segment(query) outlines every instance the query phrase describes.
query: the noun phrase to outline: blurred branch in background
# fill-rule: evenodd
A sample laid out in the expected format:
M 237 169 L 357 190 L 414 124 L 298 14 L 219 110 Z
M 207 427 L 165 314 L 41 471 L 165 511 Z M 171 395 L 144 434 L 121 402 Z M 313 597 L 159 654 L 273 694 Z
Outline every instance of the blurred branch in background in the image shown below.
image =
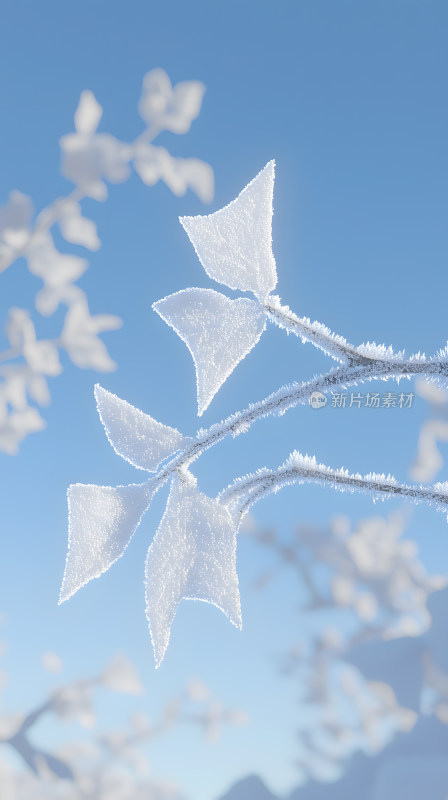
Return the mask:
M 246 713 L 238 709 L 227 709 L 214 697 L 209 689 L 197 678 L 191 679 L 185 689 L 166 703 L 155 722 L 151 722 L 143 711 L 135 712 L 127 729 L 97 733 L 90 739 L 81 738 L 58 747 L 54 752 L 48 752 L 34 743 L 39 734 L 38 723 L 47 715 L 63 722 L 78 722 L 84 727 L 93 729 L 96 724 L 95 693 L 100 688 L 132 695 L 142 695 L 143 688 L 134 666 L 125 655 L 117 655 L 100 674 L 92 678 L 77 680 L 55 688 L 43 702 L 26 714 L 0 712 L 0 795 L 3 800 L 126 800 L 171 800 L 180 799 L 183 795 L 180 789 L 169 781 L 157 780 L 152 776 L 145 748 L 148 743 L 166 734 L 181 724 L 198 727 L 209 741 L 217 742 L 223 725 L 244 725 L 249 722 Z M 45 653 L 42 660 L 46 670 L 58 672 L 63 666 L 59 657 L 52 653 Z M 12 752 L 20 759 L 11 761 L 7 754 Z M 7 681 L 6 673 L 2 672 L 2 689 Z M 2 645 L 2 653 L 6 651 L 6 644 Z
M 424 719 L 431 715 L 436 724 L 448 725 L 448 649 L 441 646 L 442 635 L 436 635 L 448 600 L 447 578 L 440 575 L 429 575 L 419 558 L 416 544 L 403 538 L 407 518 L 399 512 L 384 518 L 378 516 L 362 520 L 353 526 L 345 517 L 334 518 L 327 526 L 297 525 L 293 536 L 286 541 L 275 531 L 259 529 L 250 517 L 244 530 L 261 545 L 276 553 L 278 563 L 257 579 L 256 588 L 261 589 L 287 569 L 297 572 L 299 589 L 305 598 L 298 608 L 301 637 L 279 661 L 280 673 L 296 679 L 299 692 L 298 765 L 303 788 L 297 791 L 297 800 L 326 797 L 337 800 L 367 797 L 362 782 L 350 794 L 348 782 L 351 766 L 362 754 L 372 757 L 389 750 L 395 740 L 410 742 Z M 330 781 L 327 792 L 318 793 L 314 783 Z M 395 661 L 395 652 L 402 653 L 400 664 Z
M 122 325 L 118 316 L 106 314 L 91 315 L 86 294 L 76 283 L 90 265 L 87 259 L 57 250 L 52 231 L 55 226 L 66 242 L 94 251 L 101 247 L 95 222 L 82 215 L 80 202 L 86 197 L 104 202 L 108 194 L 106 182 L 123 183 L 130 175 L 132 166 L 145 184 L 151 186 L 161 180 L 179 197 L 191 188 L 203 202 L 210 202 L 214 191 L 213 170 L 208 164 L 195 158 L 174 158 L 164 147 L 153 145 L 153 140 L 164 131 L 180 134 L 188 133 L 193 120 L 199 115 L 205 86 L 197 81 L 180 82 L 173 87 L 164 69 L 154 69 L 145 75 L 138 110 L 146 126 L 132 143 L 122 142 L 110 134 L 97 132 L 103 110 L 91 91 L 83 91 L 74 117 L 75 132 L 62 137 L 60 141 L 62 156 L 61 173 L 76 186 L 66 197 L 59 198 L 35 216 L 31 198 L 18 191 L 11 191 L 7 205 L 0 209 L 0 273 L 12 266 L 21 256 L 25 259 L 30 273 L 40 279 L 43 285 L 35 296 L 35 308 L 40 314 L 50 318 L 62 304 L 67 309 L 62 329 L 52 338 L 40 339 L 29 310 L 15 307 L 10 309 L 6 324 L 7 348 L 0 356 L 0 451 L 15 455 L 21 440 L 46 426 L 36 406 L 46 406 L 50 401 L 47 379 L 62 373 L 59 350 L 65 350 L 75 366 L 103 372 L 113 370 L 115 365 L 99 335 Z
M 443 458 L 436 444 L 448 441 L 448 391 L 423 380 L 415 380 L 415 392 L 429 402 L 430 417 L 422 426 L 419 437 L 417 454 L 410 470 L 410 474 L 414 481 L 429 482 L 434 478 L 443 466 Z

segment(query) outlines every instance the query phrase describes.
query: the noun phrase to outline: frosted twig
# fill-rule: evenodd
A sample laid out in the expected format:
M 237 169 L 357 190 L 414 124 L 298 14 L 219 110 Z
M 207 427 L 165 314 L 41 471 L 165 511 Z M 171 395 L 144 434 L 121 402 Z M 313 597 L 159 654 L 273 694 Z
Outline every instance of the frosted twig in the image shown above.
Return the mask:
M 363 491 L 373 494 L 375 499 L 397 496 L 417 502 L 425 502 L 439 510 L 448 512 L 448 484 L 436 484 L 432 487 L 400 484 L 392 476 L 378 475 L 373 473 L 363 476 L 357 473 L 351 474 L 345 469 L 336 470 L 318 463 L 314 457 L 310 458 L 295 451 L 282 466 L 273 470 L 261 469 L 254 475 L 250 475 L 237 479 L 219 495 L 219 501 L 234 512 L 238 511 L 242 515 L 259 499 L 286 486 L 294 483 L 311 482 L 330 486 L 343 491 Z
M 270 295 L 263 306 L 267 314 L 268 319 L 287 331 L 301 338 L 303 342 L 308 341 L 338 361 L 352 365 L 359 364 L 369 364 L 375 359 L 371 356 L 363 355 L 352 345 L 347 342 L 342 336 L 331 332 L 329 328 L 316 321 L 312 322 L 306 317 L 299 318 L 286 306 L 282 305 L 279 297 Z
M 236 436 L 247 431 L 256 420 L 264 418 L 272 414 L 280 415 L 299 404 L 307 402 L 313 393 L 318 392 L 325 393 L 357 384 L 367 380 L 381 379 L 386 380 L 391 378 L 398 379 L 414 375 L 437 376 L 448 376 L 448 360 L 415 361 L 410 359 L 401 361 L 383 360 L 371 361 L 365 365 L 339 367 L 322 376 L 318 376 L 304 383 L 296 383 L 280 389 L 258 402 L 250 405 L 242 411 L 234 413 L 220 423 L 215 423 L 207 429 L 200 429 L 193 440 L 188 440 L 187 446 L 179 452 L 147 482 L 152 485 L 154 481 L 163 483 L 178 470 L 187 467 L 205 451 L 224 439 L 228 435 Z

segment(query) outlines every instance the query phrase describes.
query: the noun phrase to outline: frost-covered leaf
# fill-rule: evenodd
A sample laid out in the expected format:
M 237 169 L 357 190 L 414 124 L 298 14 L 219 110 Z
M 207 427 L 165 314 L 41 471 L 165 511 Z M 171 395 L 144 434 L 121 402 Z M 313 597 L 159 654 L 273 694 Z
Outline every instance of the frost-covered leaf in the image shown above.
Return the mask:
M 37 341 L 35 328 L 29 312 L 24 309 L 14 307 L 9 310 L 6 332 L 12 348 L 23 355 L 30 368 L 30 379 L 44 375 L 54 376 L 59 374 L 62 370 L 59 360 L 57 347 L 50 340 Z
M 27 378 L 28 368 L 21 365 L 15 365 L 7 367 L 6 374 L 6 380 L 0 384 L 0 397 L 1 403 L 0 420 L 3 421 L 8 412 L 7 405 L 16 410 L 26 410 L 28 406 L 27 395 Z
M 437 446 L 437 442 L 444 442 L 448 441 L 448 422 L 443 419 L 432 419 L 425 422 L 422 427 L 420 432 L 418 446 L 418 452 L 410 470 L 411 477 L 416 481 L 425 482 L 432 480 L 439 471 L 443 465 L 443 458 Z
M 160 68 L 156 68 L 144 75 L 142 93 L 138 108 L 141 117 L 150 125 L 162 130 L 167 130 L 179 134 L 187 133 L 190 128 L 192 122 L 199 114 L 205 89 L 205 85 L 198 81 L 184 81 L 179 83 L 173 88 L 166 72 Z
M 107 199 L 107 188 L 102 178 L 114 183 L 124 182 L 130 175 L 129 163 L 132 153 L 131 146 L 120 141 L 110 134 L 98 134 L 87 136 L 76 133 L 64 136 L 59 140 L 62 152 L 62 161 L 61 170 L 63 175 L 81 188 L 85 195 L 99 201 Z
M 0 420 L 0 451 L 4 452 L 10 455 L 16 455 L 18 452 L 18 444 L 30 434 L 43 430 L 46 424 L 36 408 L 29 406 L 24 406 L 26 407 L 15 410 L 6 415 L 4 419 Z M 0 396 L 0 403 L 2 399 Z
M 199 198 L 204 203 L 210 203 L 214 195 L 214 173 L 212 168 L 208 163 L 196 158 L 189 158 L 185 159 L 176 159 L 178 170 L 186 184 Z
M 93 93 L 89 90 L 85 90 L 81 92 L 79 103 L 74 115 L 75 128 L 78 133 L 83 134 L 91 134 L 95 132 L 97 128 L 102 115 L 102 108 L 96 99 Z
M 31 343 L 24 349 L 23 354 L 33 373 L 37 375 L 41 374 L 50 376 L 54 376 L 60 374 L 62 370 L 59 360 L 58 354 L 58 350 L 54 343 L 48 340 L 36 341 Z
M 227 615 L 236 627 L 241 627 L 241 615 L 236 562 L 236 530 L 229 513 L 216 500 L 208 498 L 194 487 L 174 479 L 167 506 L 155 538 L 148 551 L 146 566 L 146 589 L 147 615 L 155 654 L 156 666 L 160 665 L 169 642 L 171 626 L 178 606 L 182 599 L 198 599 L 215 605 Z
M 155 185 L 162 178 L 174 193 L 180 195 L 186 191 L 186 187 L 183 182 L 180 187 L 176 183 L 172 189 L 173 183 L 171 176 L 174 171 L 173 162 L 174 160 L 166 148 L 149 144 L 143 141 L 135 143 L 134 150 L 134 166 L 141 179 L 146 185 L 151 186 Z
M 79 299 L 71 305 L 66 315 L 63 330 L 61 336 L 61 344 L 67 351 L 71 359 L 78 367 L 89 368 L 104 372 L 113 370 L 116 366 L 115 362 L 111 359 L 103 342 L 99 339 L 98 334 L 104 331 L 120 328 L 122 323 L 119 317 L 112 315 L 97 315 L 91 316 L 85 295 L 82 291 Z
M 16 257 L 16 253 L 22 249 L 27 243 L 29 236 L 29 227 L 33 211 L 32 200 L 26 195 L 16 190 L 10 193 L 7 204 L 0 209 L 0 272 L 7 268 Z
M 115 183 L 125 181 L 130 174 L 129 161 L 132 155 L 132 147 L 120 141 L 110 134 L 97 134 L 96 129 L 102 113 L 102 109 L 90 91 L 83 91 L 80 100 L 75 116 L 75 123 L 76 133 L 65 135 L 60 140 L 60 145 L 62 152 L 62 161 L 61 170 L 63 175 L 81 188 L 85 195 L 100 201 L 107 198 L 107 188 L 103 178 Z
M 214 213 L 207 216 L 181 217 L 180 221 L 187 233 L 206 272 L 213 279 L 233 289 L 251 290 L 262 302 L 276 286 L 277 278 L 275 261 L 272 251 L 272 225 L 274 170 L 275 162 L 271 161 L 242 191 L 238 197 L 228 205 Z
M 95 389 L 95 396 L 98 410 L 108 438 L 115 451 L 121 456 L 138 468 L 153 472 L 157 469 L 159 463 L 187 444 L 191 440 L 184 436 L 176 429 L 162 424 L 132 405 L 96 384 Z
M 68 494 L 69 518 L 68 551 L 65 571 L 60 594 L 60 603 L 68 599 L 80 588 L 109 569 L 112 564 L 122 556 L 152 498 L 157 490 L 158 486 L 138 485 L 107 487 L 92 485 L 74 484 L 69 487 Z
M 237 365 L 250 351 L 258 341 L 266 326 L 266 319 L 263 311 L 255 301 L 241 298 L 232 300 L 214 290 L 197 288 L 190 288 L 173 294 L 162 299 L 153 305 L 158 314 L 175 330 L 190 350 L 195 364 L 197 383 L 198 415 L 202 415 L 221 386 Z
M 81 245 L 93 251 L 98 250 L 101 244 L 97 234 L 96 224 L 91 220 L 82 216 L 79 203 L 66 201 L 59 204 L 57 210 L 59 227 L 62 235 L 68 242 Z
M 36 342 L 36 336 L 34 324 L 31 319 L 29 310 L 13 307 L 9 310 L 6 328 L 6 333 L 12 348 L 18 352 L 22 352 L 30 341 Z
M 156 146 L 142 142 L 137 142 L 134 148 L 134 167 L 144 183 L 150 186 L 155 185 L 159 180 L 163 180 L 171 191 L 178 196 L 184 195 L 189 187 L 204 202 L 209 202 L 213 199 L 214 187 L 214 177 L 213 170 L 210 165 L 196 158 L 174 158 L 164 147 Z
M 79 296 L 83 296 L 83 291 L 73 284 L 84 272 L 88 266 L 86 259 L 73 255 L 61 253 L 55 247 L 51 233 L 43 230 L 39 235 L 35 235 L 26 250 L 26 255 L 29 271 L 43 280 L 44 288 L 37 294 L 35 303 L 37 311 L 48 316 L 55 312 L 60 303 L 70 304 Z

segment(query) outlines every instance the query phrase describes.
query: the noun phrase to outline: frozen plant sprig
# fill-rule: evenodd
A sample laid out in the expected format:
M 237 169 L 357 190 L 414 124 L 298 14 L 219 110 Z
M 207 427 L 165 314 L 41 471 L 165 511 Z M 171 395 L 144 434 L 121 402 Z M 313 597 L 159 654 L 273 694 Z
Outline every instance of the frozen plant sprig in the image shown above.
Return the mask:
M 363 490 L 373 494 L 374 498 L 389 496 L 402 496 L 417 502 L 423 501 L 438 509 L 448 511 L 448 484 L 437 484 L 432 488 L 399 484 L 393 478 L 380 475 L 351 475 L 347 470 L 333 470 L 297 453 L 292 454 L 285 465 L 276 470 L 264 470 L 236 481 L 215 500 L 198 491 L 195 479 L 188 467 L 201 450 L 224 437 L 201 431 L 196 440 L 185 439 L 178 431 L 163 425 L 97 385 L 96 394 L 99 411 L 109 439 L 118 454 L 140 469 L 154 472 L 160 462 L 182 445 L 183 450 L 144 483 L 116 487 L 76 484 L 69 487 L 69 547 L 60 600 L 65 601 L 93 578 L 98 577 L 123 555 L 141 519 L 159 488 L 170 478 L 171 487 L 166 510 L 147 555 L 146 568 L 146 610 L 157 666 L 161 663 L 169 642 L 171 625 L 181 599 L 199 599 L 213 604 L 225 613 L 236 627 L 241 627 L 242 622 L 236 563 L 236 536 L 242 516 L 256 500 L 290 483 L 312 481 L 351 491 Z
M 298 317 L 272 293 L 277 284 L 276 264 L 272 250 L 272 229 L 274 174 L 274 161 L 270 161 L 230 204 L 210 215 L 179 218 L 208 276 L 214 280 L 234 290 L 252 292 L 255 299 L 241 298 L 233 300 L 212 289 L 192 288 L 181 290 L 154 303 L 153 308 L 174 329 L 187 345 L 192 355 L 196 370 L 198 413 L 202 415 L 219 389 L 238 364 L 259 341 L 268 320 L 300 338 L 304 342 L 310 342 L 343 365 L 345 370 L 337 374 L 341 386 L 376 378 L 399 378 L 416 374 L 443 380 L 448 376 L 447 350 L 441 351 L 429 359 L 419 353 L 407 358 L 390 347 L 368 343 L 356 347 L 321 323 Z
M 216 499 L 199 492 L 190 465 L 206 450 L 230 434 L 234 436 L 246 431 L 256 419 L 285 412 L 289 408 L 307 401 L 315 391 L 324 392 L 377 378 L 388 379 L 418 375 L 436 379 L 448 376 L 448 355 L 445 350 L 429 360 L 419 354 L 408 359 L 384 346 L 364 345 L 356 348 L 318 323 L 296 317 L 271 294 L 277 282 L 271 235 L 274 165 L 271 161 L 231 204 L 207 217 L 181 218 L 182 222 L 209 276 L 233 289 L 252 291 L 256 299 L 239 298 L 233 301 L 217 291 L 191 287 L 155 303 L 155 309 L 178 332 L 192 352 L 196 367 L 199 414 L 203 412 L 230 372 L 260 338 L 268 318 L 331 354 L 341 365 L 310 381 L 282 388 L 265 399 L 190 438 L 162 424 L 99 386 L 95 389 L 98 410 L 112 446 L 119 455 L 138 468 L 155 474 L 142 484 L 114 487 L 74 484 L 69 489 L 69 549 L 59 602 L 64 602 L 91 579 L 100 576 L 124 553 L 141 519 L 159 488 L 170 479 L 171 487 L 166 509 L 146 559 L 146 612 L 158 667 L 168 647 L 171 625 L 181 599 L 198 599 L 218 606 L 238 628 L 242 623 L 236 564 L 236 536 L 241 517 L 256 500 L 288 483 L 311 480 L 354 491 L 365 490 L 377 496 L 404 496 L 448 510 L 448 487 L 440 484 L 430 489 L 419 486 L 406 486 L 384 476 L 361 476 L 319 465 L 295 452 L 283 467 L 240 480 Z
M 47 379 L 63 372 L 58 352 L 64 349 L 77 367 L 107 372 L 116 368 L 98 334 L 121 327 L 122 322 L 116 315 L 91 315 L 86 294 L 76 283 L 89 266 L 86 258 L 58 251 L 51 231 L 56 225 L 65 241 L 96 252 L 101 244 L 94 221 L 83 216 L 80 204 L 85 197 L 104 202 L 108 194 L 107 183 L 123 183 L 131 174 L 131 164 L 146 186 L 151 186 L 161 179 L 175 195 L 180 196 L 191 188 L 204 203 L 213 198 L 213 171 L 209 165 L 195 158 L 174 158 L 164 147 L 153 144 L 155 138 L 164 131 L 180 134 L 188 133 L 193 120 L 199 115 L 205 87 L 200 81 L 183 81 L 173 87 L 164 69 L 153 69 L 145 75 L 138 110 L 146 126 L 133 142 L 126 143 L 107 133 L 97 132 L 103 110 L 91 91 L 83 91 L 74 116 L 75 132 L 62 137 L 60 141 L 62 156 L 61 173 L 76 187 L 65 197 L 58 198 L 34 218 L 31 198 L 18 191 L 11 192 L 8 202 L 0 211 L 0 273 L 21 257 L 25 258 L 29 272 L 40 279 L 43 284 L 35 296 L 35 308 L 41 315 L 52 316 L 61 304 L 67 308 L 61 333 L 50 339 L 39 339 L 29 310 L 11 308 L 5 329 L 10 346 L 0 356 L 0 450 L 9 454 L 17 453 L 19 444 L 28 434 L 43 429 L 45 423 L 36 406 L 46 406 L 50 401 Z
M 311 482 L 329 486 L 340 491 L 356 491 L 367 492 L 376 500 L 382 500 L 388 497 L 398 497 L 417 503 L 424 502 L 436 509 L 448 513 L 448 483 L 438 483 L 431 487 L 420 485 L 399 484 L 393 476 L 373 473 L 363 476 L 358 473 L 351 474 L 348 470 L 343 468 L 335 470 L 317 462 L 315 457 L 304 456 L 296 451 L 289 456 L 285 463 L 273 471 L 266 468 L 258 470 L 256 474 L 251 474 L 237 479 L 218 496 L 220 500 L 233 514 L 244 515 L 255 502 L 271 493 L 275 493 L 285 486 L 297 483 Z

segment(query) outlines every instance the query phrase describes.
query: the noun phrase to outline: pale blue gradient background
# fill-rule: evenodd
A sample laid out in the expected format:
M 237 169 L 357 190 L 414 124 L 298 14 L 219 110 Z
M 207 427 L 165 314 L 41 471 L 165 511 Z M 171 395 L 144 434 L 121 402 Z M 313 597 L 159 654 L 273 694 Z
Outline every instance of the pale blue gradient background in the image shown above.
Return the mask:
M 113 454 L 97 417 L 92 390 L 96 381 L 165 422 L 191 434 L 197 427 L 193 365 L 185 346 L 151 309 L 151 302 L 189 285 L 219 288 L 206 277 L 176 217 L 205 212 L 226 205 L 271 157 L 277 161 L 273 234 L 281 297 L 299 314 L 317 318 L 355 343 L 372 340 L 433 354 L 447 339 L 448 192 L 447 3 L 428 0 L 245 2 L 56 2 L 7 2 L 2 3 L 0 63 L 0 203 L 14 187 L 32 197 L 37 211 L 71 187 L 58 173 L 58 137 L 73 130 L 73 115 L 82 89 L 91 88 L 105 110 L 100 128 L 130 142 L 143 127 L 136 113 L 142 77 L 151 67 L 162 66 L 173 80 L 200 79 L 208 86 L 200 116 L 186 136 L 163 135 L 160 141 L 174 154 L 203 158 L 215 169 L 216 196 L 207 210 L 192 194 L 175 199 L 163 184 L 149 190 L 135 175 L 124 185 L 112 186 L 107 203 L 84 202 L 84 213 L 96 220 L 103 245 L 80 284 L 88 294 L 92 313 L 111 312 L 124 318 L 124 328 L 103 337 L 119 370 L 104 377 L 70 367 L 51 383 L 52 405 L 44 414 L 49 428 L 25 441 L 17 458 L 1 456 L 1 512 L 0 607 L 10 619 L 3 635 L 11 644 L 4 664 L 10 675 L 4 706 L 24 710 L 40 700 L 50 680 L 38 661 L 43 650 L 55 650 L 67 664 L 61 679 L 93 674 L 119 649 L 136 662 L 147 690 L 143 702 L 102 697 L 99 716 L 104 724 L 119 725 L 133 708 L 143 708 L 150 715 L 193 674 L 199 675 L 226 704 L 247 708 L 252 718 L 251 728 L 227 730 L 213 749 L 185 729 L 152 748 L 153 774 L 178 780 L 192 800 L 213 800 L 237 778 L 256 771 L 278 792 L 294 784 L 294 733 L 298 712 L 295 687 L 275 674 L 275 656 L 299 635 L 296 608 L 301 591 L 291 574 L 257 595 L 251 585 L 270 557 L 246 539 L 240 542 L 238 559 L 244 622 L 244 632 L 237 632 L 215 608 L 186 602 L 178 612 L 165 662 L 155 673 L 144 613 L 143 571 L 145 554 L 164 508 L 164 496 L 158 497 L 123 560 L 60 609 L 57 600 L 66 552 L 66 487 L 73 482 L 116 484 L 140 480 L 139 474 Z M 258 422 L 248 434 L 206 453 L 194 468 L 202 489 L 213 496 L 237 474 L 263 465 L 276 466 L 296 447 L 331 465 L 362 471 L 390 471 L 405 481 L 426 407 L 420 399 L 410 411 L 295 409 L 279 420 Z M 333 363 L 311 347 L 270 327 L 258 346 L 229 379 L 200 422 L 206 426 L 291 380 L 305 379 Z M 314 487 L 297 487 L 262 502 L 254 512 L 259 522 L 287 534 L 295 521 L 325 522 L 335 513 L 346 513 L 354 519 L 375 513 L 369 498 L 339 494 Z M 447 526 L 444 517 L 417 507 L 410 528 L 431 568 L 448 570 Z M 2 320 L 10 305 L 30 307 L 38 284 L 21 261 L 1 276 Z M 78 735 L 77 729 L 44 725 L 39 743 Z M 40 333 L 52 335 L 63 316 L 38 322 Z M 399 507 L 389 501 L 379 513 Z

